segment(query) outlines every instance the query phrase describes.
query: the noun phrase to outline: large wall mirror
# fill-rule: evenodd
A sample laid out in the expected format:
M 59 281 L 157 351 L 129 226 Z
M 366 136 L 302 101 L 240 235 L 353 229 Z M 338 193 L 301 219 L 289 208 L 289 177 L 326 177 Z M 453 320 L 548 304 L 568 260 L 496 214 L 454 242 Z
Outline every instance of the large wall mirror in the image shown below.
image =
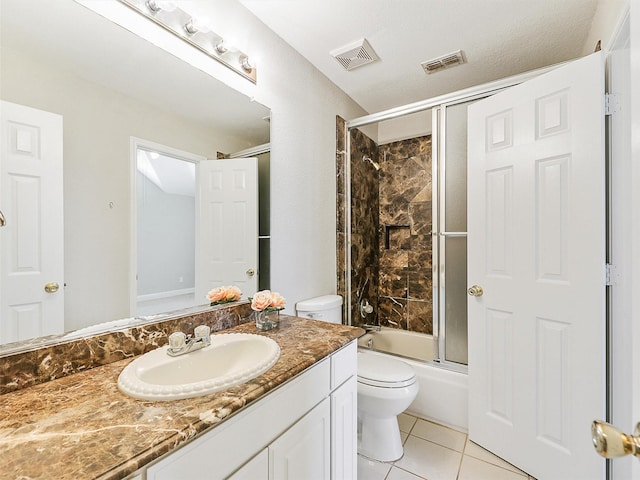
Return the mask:
M 269 109 L 177 58 L 71 0 L 1 0 L 0 98 L 4 102 L 57 115 L 62 121 L 62 165 L 63 205 L 61 215 L 50 215 L 62 222 L 63 280 L 54 279 L 64 296 L 63 332 L 76 331 L 119 319 L 130 321 L 136 288 L 132 288 L 132 240 L 135 236 L 136 182 L 136 170 L 132 166 L 132 144 L 162 146 L 160 153 L 183 152 L 206 162 L 216 162 L 219 155 L 252 150 L 269 142 Z M 5 343 L 51 333 L 46 327 L 38 333 L 8 334 L 7 326 L 0 333 Z M 23 153 L 33 147 L 31 138 L 18 133 L 13 146 Z M 172 219 L 168 208 L 166 217 L 158 216 L 153 220 L 183 229 L 184 219 Z M 0 286 L 2 296 L 10 286 L 3 280 Z M 7 243 L 4 233 L 0 228 L 0 246 Z M 206 298 L 194 298 L 195 305 L 206 303 Z M 11 345 L 6 345 L 0 353 L 11 352 Z M 0 183 L 0 198 L 7 187 Z M 8 217 L 7 225 L 17 219 Z M 163 258 L 149 260 L 163 263 Z

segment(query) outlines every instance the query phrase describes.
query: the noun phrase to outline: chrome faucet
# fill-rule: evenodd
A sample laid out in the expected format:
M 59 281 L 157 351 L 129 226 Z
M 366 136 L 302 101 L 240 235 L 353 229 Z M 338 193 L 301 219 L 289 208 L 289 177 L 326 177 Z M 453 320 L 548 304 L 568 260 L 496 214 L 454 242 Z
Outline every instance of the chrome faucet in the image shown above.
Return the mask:
M 210 345 L 210 327 L 204 325 L 200 325 L 194 329 L 194 335 L 187 335 L 180 331 L 172 333 L 168 338 L 169 346 L 167 350 L 167 354 L 173 357 L 189 353 L 204 347 Z

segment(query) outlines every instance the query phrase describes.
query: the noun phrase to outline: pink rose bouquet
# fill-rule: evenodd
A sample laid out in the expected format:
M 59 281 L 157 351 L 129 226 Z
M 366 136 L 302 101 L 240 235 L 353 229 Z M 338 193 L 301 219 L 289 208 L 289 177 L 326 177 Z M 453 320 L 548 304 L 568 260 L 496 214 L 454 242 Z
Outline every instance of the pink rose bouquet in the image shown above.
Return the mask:
M 279 293 L 268 290 L 264 290 L 256 293 L 253 298 L 248 298 L 251 302 L 251 308 L 255 311 L 275 311 L 284 309 L 286 305 L 286 301 Z
M 209 300 L 211 306 L 232 302 L 239 300 L 242 294 L 239 288 L 235 286 L 223 286 L 214 289 L 208 292 L 207 297 Z

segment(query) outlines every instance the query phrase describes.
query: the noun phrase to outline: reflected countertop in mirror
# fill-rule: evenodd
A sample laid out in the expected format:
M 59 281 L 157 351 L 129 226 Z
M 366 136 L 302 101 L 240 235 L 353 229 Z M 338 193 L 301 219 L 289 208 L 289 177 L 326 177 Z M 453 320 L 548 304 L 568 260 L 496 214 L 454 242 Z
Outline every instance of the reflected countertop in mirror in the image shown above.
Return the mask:
M 153 315 L 130 317 L 96 324 L 85 327 L 60 334 L 36 337 L 9 343 L 0 344 L 0 358 L 36 350 L 61 344 L 69 343 L 82 338 L 97 336 L 107 333 L 113 332 L 124 331 L 134 327 L 140 327 L 168 320 L 180 318 L 213 310 L 209 305 L 199 305 L 173 311 L 169 311 Z
M 138 138 L 190 152 L 208 159 L 269 143 L 269 109 L 177 58 L 71 0 L 44 2 L 37 0 L 2 0 L 0 20 L 0 98 L 5 101 L 60 115 L 63 123 L 64 245 L 64 275 L 56 280 L 65 299 L 64 332 L 75 331 L 74 336 L 96 333 L 105 329 L 119 329 L 151 321 L 132 314 L 131 264 L 133 201 L 132 196 L 131 137 Z M 68 341 L 71 337 L 62 334 L 47 336 L 0 347 L 0 356 L 22 349 Z M 0 318 L 11 317 L 3 305 Z M 0 278 L 3 293 L 7 284 Z

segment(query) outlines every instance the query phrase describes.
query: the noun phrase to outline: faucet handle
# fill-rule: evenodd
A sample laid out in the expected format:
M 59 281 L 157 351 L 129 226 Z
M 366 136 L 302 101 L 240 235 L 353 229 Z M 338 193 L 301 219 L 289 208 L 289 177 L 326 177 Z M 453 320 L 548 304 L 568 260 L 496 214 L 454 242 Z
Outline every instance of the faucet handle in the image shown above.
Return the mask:
M 172 349 L 178 349 L 183 347 L 186 343 L 186 336 L 182 331 L 178 331 L 171 334 L 168 339 L 169 347 Z
M 365 299 L 360 302 L 360 314 L 362 318 L 366 318 L 367 315 L 373 313 L 374 309 L 372 305 L 370 303 L 368 299 Z
M 202 338 L 204 342 L 208 345 L 209 345 L 209 340 L 211 336 L 211 329 L 209 326 L 205 325 L 198 325 L 193 331 L 193 336 L 197 338 L 195 339 Z

